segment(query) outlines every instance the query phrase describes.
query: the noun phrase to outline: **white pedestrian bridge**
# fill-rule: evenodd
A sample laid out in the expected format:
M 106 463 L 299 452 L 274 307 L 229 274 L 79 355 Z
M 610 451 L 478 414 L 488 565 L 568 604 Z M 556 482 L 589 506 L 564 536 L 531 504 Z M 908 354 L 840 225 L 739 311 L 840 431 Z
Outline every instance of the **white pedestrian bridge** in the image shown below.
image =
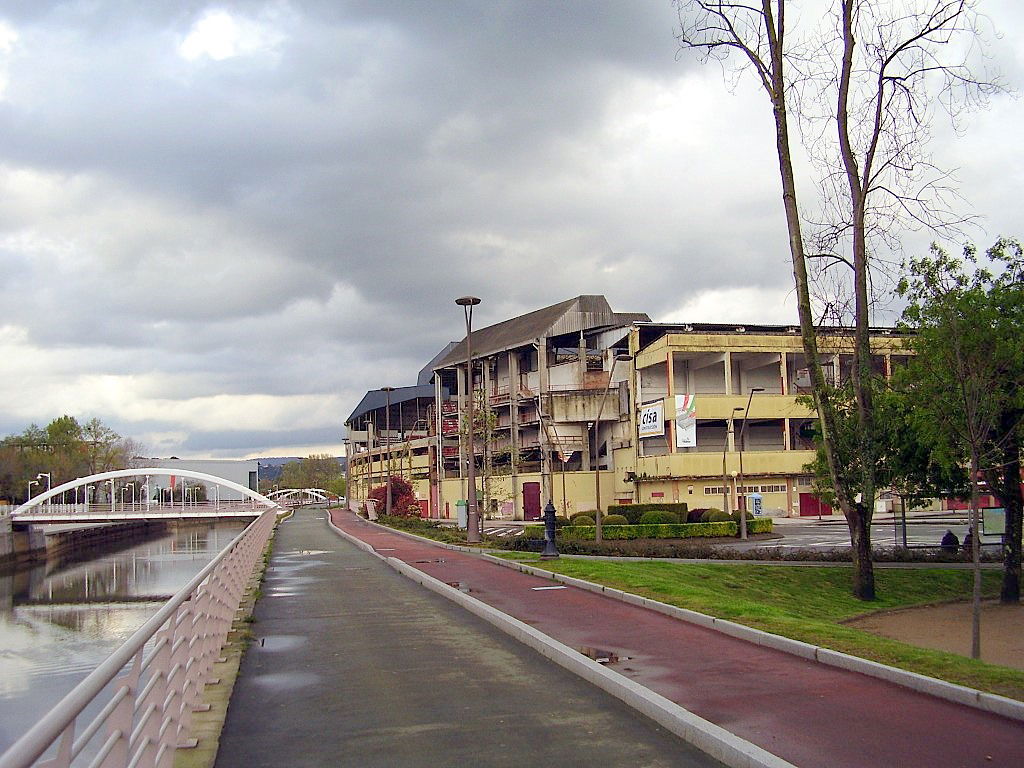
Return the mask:
M 274 500 L 233 481 L 205 473 L 179 468 L 145 467 L 98 473 L 70 481 L 43 492 L 13 510 L 10 515 L 10 522 L 17 524 L 59 524 L 168 519 L 209 518 L 253 518 L 267 509 L 277 509 L 292 499 Z M 196 480 L 214 487 L 216 492 L 214 501 L 200 501 L 184 492 L 179 500 L 160 503 L 151 498 L 157 486 L 152 484 L 152 477 L 172 477 Z M 137 490 L 133 486 L 133 500 L 129 502 L 116 494 L 116 480 L 125 478 L 146 478 Z M 88 503 L 89 486 L 100 487 L 106 483 L 110 483 L 110 502 Z M 225 487 L 242 494 L 246 499 L 239 501 L 220 501 L 219 487 Z M 80 488 L 82 503 L 67 504 L 62 502 L 71 491 L 76 496 Z

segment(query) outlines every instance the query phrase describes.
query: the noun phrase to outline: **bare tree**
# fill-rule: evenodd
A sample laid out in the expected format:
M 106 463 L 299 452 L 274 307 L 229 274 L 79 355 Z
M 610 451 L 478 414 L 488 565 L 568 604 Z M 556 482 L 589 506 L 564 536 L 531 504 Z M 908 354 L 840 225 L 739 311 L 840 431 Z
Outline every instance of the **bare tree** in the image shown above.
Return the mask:
M 680 45 L 708 59 L 739 61 L 739 70 L 752 70 L 770 99 L 775 123 L 776 142 L 803 345 L 819 419 L 824 457 L 831 483 L 850 530 L 854 567 L 853 593 L 864 600 L 875 597 L 869 528 L 876 494 L 877 450 L 873 420 L 869 285 L 877 255 L 872 245 L 896 242 L 908 221 L 931 228 L 961 224 L 949 202 L 953 186 L 925 153 L 936 103 L 944 104 L 955 118 L 961 107 L 981 103 L 998 85 L 974 77 L 968 63 L 977 49 L 977 19 L 970 0 L 834 0 L 834 12 L 812 25 L 811 35 L 798 37 L 786 29 L 786 0 L 677 0 Z M 852 447 L 837 440 L 837 415 L 831 387 L 821 367 L 812 306 L 808 262 L 823 258 L 820 269 L 845 268 L 852 297 L 849 303 L 837 292 L 824 317 L 840 318 L 852 307 L 852 373 L 857 439 Z M 820 215 L 813 246 L 807 250 L 801 225 L 803 211 L 798 203 L 789 124 L 790 105 L 797 116 L 804 142 L 821 170 Z M 840 469 L 857 467 L 854 476 Z

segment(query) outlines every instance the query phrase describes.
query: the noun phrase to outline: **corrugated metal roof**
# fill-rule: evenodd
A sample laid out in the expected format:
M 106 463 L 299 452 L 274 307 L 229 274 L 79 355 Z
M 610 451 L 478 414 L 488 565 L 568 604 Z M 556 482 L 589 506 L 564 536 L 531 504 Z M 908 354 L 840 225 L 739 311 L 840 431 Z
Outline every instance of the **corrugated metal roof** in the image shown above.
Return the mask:
M 386 393 L 378 389 L 367 391 L 354 410 L 345 421 L 346 424 L 373 410 L 386 408 L 388 401 Z M 390 402 L 393 407 L 401 402 L 406 402 L 420 398 L 434 399 L 434 388 L 432 384 L 395 388 L 390 394 Z
M 650 321 L 646 313 L 614 313 L 603 295 L 581 295 L 571 299 L 477 330 L 473 329 L 473 350 L 474 358 L 528 345 L 538 338 L 574 333 L 608 326 L 627 325 L 637 321 Z M 438 362 L 434 364 L 434 369 L 446 368 L 466 361 L 466 341 L 464 337 Z

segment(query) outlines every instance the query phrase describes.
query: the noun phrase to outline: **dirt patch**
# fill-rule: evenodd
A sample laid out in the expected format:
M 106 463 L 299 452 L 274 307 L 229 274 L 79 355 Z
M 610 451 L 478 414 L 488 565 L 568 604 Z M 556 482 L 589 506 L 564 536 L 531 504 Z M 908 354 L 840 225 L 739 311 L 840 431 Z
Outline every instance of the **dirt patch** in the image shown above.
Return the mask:
M 971 644 L 972 608 L 970 603 L 958 602 L 878 614 L 847 622 L 850 626 L 921 647 L 970 656 Z M 981 623 L 981 657 L 983 661 L 1024 670 L 1024 604 L 1004 605 L 997 602 L 982 603 Z

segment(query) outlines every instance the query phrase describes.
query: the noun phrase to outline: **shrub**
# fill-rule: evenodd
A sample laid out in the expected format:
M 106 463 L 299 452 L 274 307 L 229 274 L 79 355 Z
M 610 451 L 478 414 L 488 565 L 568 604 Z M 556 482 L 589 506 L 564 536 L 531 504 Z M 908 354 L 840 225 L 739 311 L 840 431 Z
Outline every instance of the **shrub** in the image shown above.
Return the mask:
M 725 515 L 724 520 L 730 520 L 731 518 L 728 514 L 717 508 L 708 508 L 701 514 L 701 522 L 711 522 L 713 515 L 722 520 L 721 516 Z
M 709 511 L 707 522 L 711 523 L 722 522 L 735 522 L 729 513 L 715 509 Z
M 702 519 L 703 514 L 708 511 L 708 508 L 696 508 L 688 511 L 686 523 L 700 523 Z
M 568 516 L 569 521 L 574 521 L 580 517 L 588 517 L 593 519 L 594 515 L 589 511 L 578 511 Z
M 577 515 L 571 519 L 572 526 L 577 527 L 590 527 L 595 526 L 595 521 L 592 517 L 585 515 Z
M 625 516 L 617 514 L 612 514 L 603 516 L 602 521 L 602 525 L 629 525 L 628 520 Z
M 730 513 L 730 518 L 739 525 L 740 521 L 740 511 L 738 510 Z M 754 515 L 750 511 L 746 511 L 746 518 L 748 522 L 755 519 Z
M 679 517 L 673 512 L 666 510 L 653 510 L 643 513 L 639 519 L 638 523 L 643 525 L 662 524 L 675 524 L 679 523 Z
M 681 516 L 687 512 L 689 506 L 685 503 L 662 503 L 641 504 L 609 505 L 607 509 L 609 514 L 620 514 L 626 517 L 630 524 L 635 524 L 639 523 L 640 518 L 643 513 L 654 510 L 671 511 L 676 513 Z
M 392 514 L 396 516 L 419 516 L 420 512 L 411 483 L 399 476 L 391 475 Z M 374 488 L 368 494 L 368 498 L 376 501 L 376 509 L 379 514 L 383 514 L 386 508 L 387 488 L 385 484 Z
M 556 529 L 557 529 L 570 524 L 571 523 L 570 518 L 562 516 L 555 516 L 555 525 Z
M 639 539 L 660 539 L 706 537 L 731 537 L 736 535 L 736 524 L 731 521 L 700 524 L 639 524 L 608 526 L 603 526 L 603 538 L 610 540 Z M 595 527 L 573 525 L 564 527 L 559 533 L 559 541 L 582 541 L 593 540 L 595 535 Z M 543 526 L 526 526 L 523 539 L 543 539 Z

